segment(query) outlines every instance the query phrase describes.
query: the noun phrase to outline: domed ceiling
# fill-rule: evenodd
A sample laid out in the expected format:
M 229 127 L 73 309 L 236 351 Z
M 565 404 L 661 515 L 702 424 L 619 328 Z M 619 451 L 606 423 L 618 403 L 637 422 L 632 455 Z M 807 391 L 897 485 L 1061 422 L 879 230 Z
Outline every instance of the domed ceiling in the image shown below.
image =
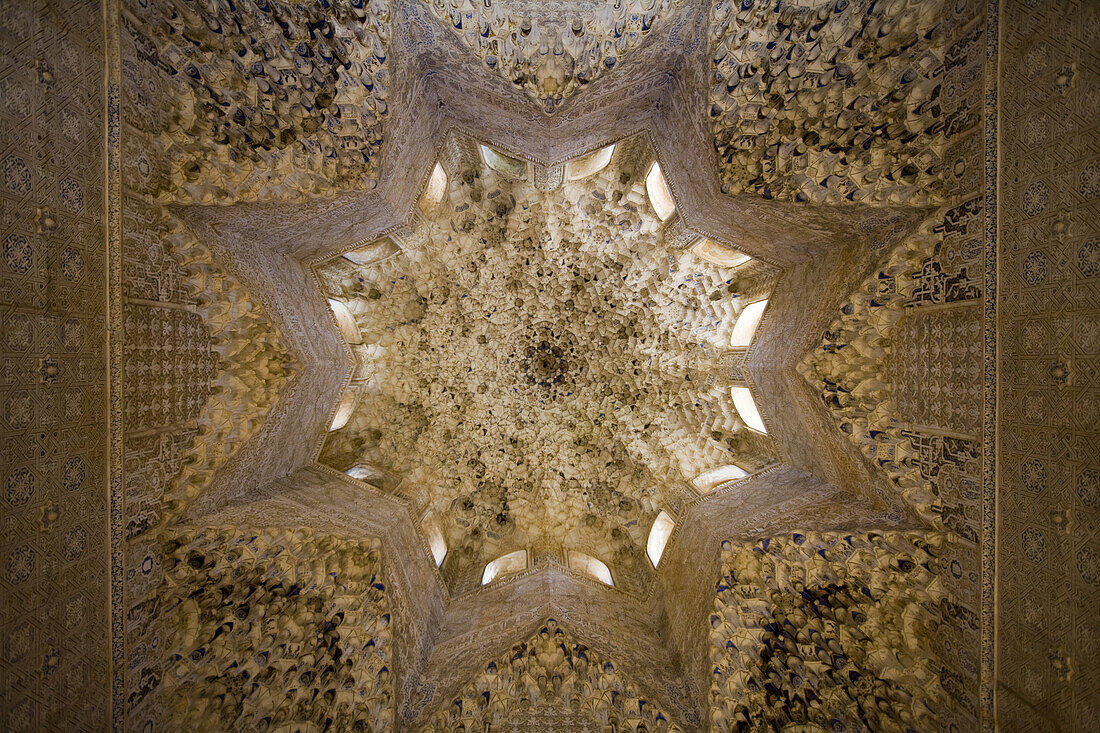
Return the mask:
M 750 0 L 327 0 L 126 0 L 106 11 L 108 76 L 75 77 L 79 28 L 56 12 L 35 26 L 11 14 L 17 69 L 0 77 L 0 97 L 48 112 L 50 131 L 5 147 L 0 192 L 18 213 L 4 219 L 4 277 L 21 278 L 17 297 L 45 297 L 41 319 L 5 315 L 5 343 L 35 388 L 7 393 L 11 424 L 36 421 L 31 395 L 74 395 L 73 416 L 97 398 L 118 412 L 110 439 L 110 564 L 64 566 L 89 578 L 59 621 L 30 611 L 13 620 L 12 664 L 45 679 L 34 700 L 65 697 L 85 670 L 46 649 L 41 622 L 83 633 L 82 608 L 111 608 L 110 682 L 119 729 L 410 730 L 975 730 L 994 720 L 993 551 L 1016 552 L 993 542 L 995 480 L 1024 480 L 1035 497 L 1056 480 L 1089 495 L 1081 455 L 1042 458 L 995 476 L 993 415 L 994 287 L 1024 287 L 996 276 L 995 222 L 1033 212 L 1021 240 L 1084 241 L 1081 224 L 1055 212 L 1053 180 L 1031 183 L 1021 203 L 997 209 L 995 96 L 996 3 L 844 0 L 754 2 Z M 93 523 L 73 520 L 108 452 L 75 417 L 62 463 L 45 428 L 15 445 L 4 508 L 18 542 L 5 556 L 12 588 L 57 567 L 54 556 L 79 558 Z M 1012 571 L 1047 584 L 1036 563 L 1069 567 L 1070 535 L 1089 517 L 1087 497 L 1072 509 L 1033 512 Z M 1012 267 L 1044 303 L 1061 299 L 1047 265 L 1090 260 L 1051 250 Z M 1069 415 L 1090 410 L 1079 360 L 1062 355 L 1050 372 Z M 1082 680 L 1074 645 L 1038 634 L 1044 672 Z M 77 311 L 76 283 L 88 272 L 110 287 L 110 322 Z M 109 333 L 110 391 L 67 383 L 103 354 L 90 351 L 94 334 Z M 68 175 L 67 161 L 105 148 L 107 181 Z M 78 146 L 72 119 L 84 108 L 103 110 L 105 128 Z M 78 251 L 70 240 L 105 226 L 113 238 L 105 273 L 102 242 Z M 1081 59 L 1056 78 L 1065 100 L 1080 100 Z M 1005 410 L 1060 412 L 1028 391 Z M 1095 176 L 1082 166 L 1063 166 L 1085 198 Z M 36 492 L 53 473 L 66 489 L 39 502 Z M 1047 331 L 1029 324 L 1016 342 L 1037 345 Z M 1047 608 L 1034 599 L 1018 612 L 1030 625 Z M 59 48 L 35 46 L 55 28 L 68 29 Z M 1058 331 L 1089 334 L 1084 316 Z M 1007 686 L 1040 697 L 1023 675 Z M 35 269 L 59 260 L 62 280 Z
M 524 548 L 530 558 L 579 550 L 609 566 L 616 587 L 641 591 L 654 574 L 644 550 L 651 525 L 663 507 L 678 506 L 715 486 L 705 474 L 728 466 L 735 478 L 772 463 L 772 448 L 763 433 L 746 427 L 733 404 L 730 384 L 746 379 L 740 370 L 745 344 L 734 350 L 734 327 L 748 303 L 756 303 L 741 327 L 764 307 L 775 270 L 720 244 L 699 239 L 695 249 L 669 248 L 646 186 L 656 153 L 641 137 L 630 137 L 565 164 L 553 186 L 532 184 L 528 163 L 458 135 L 450 142 L 460 154 L 449 175 L 440 168 L 412 230 L 406 237 L 381 240 L 319 265 L 317 276 L 339 317 L 355 321 L 348 334 L 357 367 L 340 408 L 352 410 L 344 426 L 328 435 L 320 460 L 407 498 L 418 514 L 443 534 L 447 553 L 442 572 L 456 592 L 480 581 L 487 561 Z

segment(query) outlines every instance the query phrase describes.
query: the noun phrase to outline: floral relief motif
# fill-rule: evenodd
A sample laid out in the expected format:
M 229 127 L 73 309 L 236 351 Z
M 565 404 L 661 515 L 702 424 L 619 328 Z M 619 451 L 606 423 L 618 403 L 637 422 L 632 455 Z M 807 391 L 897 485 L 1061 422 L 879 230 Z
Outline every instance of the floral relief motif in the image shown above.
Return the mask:
M 11 234 L 5 239 L 4 248 L 5 263 L 12 271 L 22 275 L 31 270 L 34 260 L 34 250 L 27 237 L 17 234 Z

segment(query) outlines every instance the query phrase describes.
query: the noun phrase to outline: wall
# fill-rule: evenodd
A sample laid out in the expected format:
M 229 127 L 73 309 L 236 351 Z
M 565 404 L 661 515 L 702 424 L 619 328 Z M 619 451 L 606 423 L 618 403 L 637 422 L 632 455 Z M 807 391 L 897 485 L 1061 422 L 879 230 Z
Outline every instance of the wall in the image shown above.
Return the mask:
M 1096 147 L 1100 102 L 1100 7 L 1090 2 L 1032 4 L 1011 0 L 1002 3 L 1000 130 L 1000 213 L 998 251 L 998 339 L 997 718 L 1001 730 L 1095 730 L 1100 727 L 1100 540 L 1097 529 L 1100 506 L 1100 399 L 1097 358 L 1100 348 L 1100 165 Z
M 3 654 L 0 659 L 0 728 L 13 731 L 53 729 L 106 729 L 110 718 L 110 665 L 108 609 L 107 454 L 105 195 L 105 38 L 99 2 L 56 3 L 15 0 L 0 8 L 0 128 L 0 238 L 4 245 L 0 268 L 0 432 L 0 585 Z

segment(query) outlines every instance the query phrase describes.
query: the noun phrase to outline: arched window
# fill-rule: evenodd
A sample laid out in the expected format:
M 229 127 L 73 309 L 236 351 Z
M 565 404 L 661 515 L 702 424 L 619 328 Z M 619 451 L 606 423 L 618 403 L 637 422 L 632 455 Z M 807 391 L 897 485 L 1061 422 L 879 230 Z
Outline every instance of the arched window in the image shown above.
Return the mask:
M 744 423 L 750 428 L 762 433 L 767 433 L 766 428 L 756 404 L 748 387 L 731 387 L 731 395 L 736 409 Z
M 730 464 L 705 472 L 694 479 L 692 483 L 700 492 L 705 493 L 726 482 L 742 478 L 748 476 L 748 472 L 736 465 Z
M 447 546 L 437 520 L 433 517 L 425 520 L 422 525 L 428 540 L 431 552 L 437 567 L 441 566 L 447 554 Z
M 751 257 L 735 249 L 706 238 L 703 238 L 692 250 L 698 257 L 721 267 L 734 268 L 752 259 Z
M 586 178 L 598 172 L 608 165 L 614 153 L 615 145 L 613 144 L 570 161 L 566 165 L 566 179 L 571 181 Z
M 651 528 L 647 542 L 647 555 L 656 569 L 675 524 L 672 517 L 662 510 L 657 516 Z
M 436 162 L 426 188 L 422 196 L 419 205 L 422 212 L 428 213 L 434 209 L 442 200 L 446 190 L 447 176 L 440 163 Z
M 487 564 L 483 574 L 482 585 L 486 585 L 495 579 L 519 572 L 526 568 L 527 562 L 527 551 L 522 549 L 501 556 Z
M 345 253 L 344 258 L 358 265 L 367 265 L 377 263 L 390 257 L 400 251 L 400 247 L 391 239 L 387 237 L 373 242 L 361 248 Z
M 652 207 L 660 220 L 665 221 L 675 212 L 676 206 L 670 190 L 661 171 L 659 163 L 655 161 L 645 180 L 646 191 Z
M 337 325 L 345 340 L 350 344 L 359 344 L 362 342 L 360 330 L 347 306 L 343 302 L 333 299 L 327 299 L 333 313 Z
M 732 347 L 747 347 L 751 340 L 760 321 L 768 301 L 765 299 L 748 304 L 739 314 L 732 331 L 730 343 Z
M 567 554 L 568 566 L 575 571 L 587 574 L 599 581 L 609 586 L 614 586 L 610 570 L 606 564 L 594 557 L 578 551 L 570 550 Z
M 522 179 L 527 177 L 527 165 L 525 161 L 504 154 L 484 145 L 480 145 L 480 152 L 485 163 L 492 169 L 508 177 Z
M 348 388 L 344 394 L 337 408 L 331 425 L 329 431 L 335 431 L 345 426 L 353 413 L 358 401 L 358 396 L 356 390 Z

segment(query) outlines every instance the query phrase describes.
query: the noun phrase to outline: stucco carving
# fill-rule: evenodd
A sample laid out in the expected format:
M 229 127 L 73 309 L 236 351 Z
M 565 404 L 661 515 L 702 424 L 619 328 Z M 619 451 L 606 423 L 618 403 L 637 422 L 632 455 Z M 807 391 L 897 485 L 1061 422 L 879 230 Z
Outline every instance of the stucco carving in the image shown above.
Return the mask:
M 586 730 L 637 731 L 682 731 L 665 712 L 646 699 L 646 693 L 617 669 L 613 660 L 605 659 L 558 625 L 551 617 L 533 636 L 513 646 L 511 651 L 486 663 L 476 678 L 468 683 L 459 694 L 436 715 L 424 731 L 465 731 L 478 729 L 568 731 Z
M 620 140 L 607 168 L 547 192 L 527 181 L 527 162 L 513 159 L 508 173 L 497 172 L 481 161 L 486 149 L 463 137 L 464 159 L 452 172 L 441 200 L 400 244 L 387 238 L 329 261 L 317 270 L 323 287 L 345 319 L 358 365 L 340 409 L 352 410 L 346 424 L 328 436 L 321 460 L 411 500 L 415 512 L 439 518 L 449 552 L 442 571 L 458 593 L 479 582 L 486 562 L 526 546 L 538 552 L 581 549 L 609 564 L 617 586 L 642 589 L 653 572 L 642 552 L 650 525 L 661 508 L 698 494 L 689 483 L 707 471 L 733 463 L 754 471 L 774 460 L 769 446 L 745 427 L 730 398 L 729 384 L 743 378 L 730 342 L 734 324 L 747 303 L 767 295 L 775 271 L 756 261 L 730 268 L 661 244 L 661 225 L 647 197 L 644 181 L 653 159 L 642 139 Z
M 710 35 L 713 75 L 708 101 L 724 192 L 754 192 L 766 197 L 821 203 L 865 202 L 903 206 L 942 202 L 944 193 L 938 179 L 946 132 L 941 101 L 945 50 L 942 3 L 899 0 L 892 2 L 857 1 L 813 4 L 782 2 L 775 4 L 723 0 L 713 5 Z
M 904 498 L 926 520 L 943 528 L 944 498 L 940 494 L 941 472 L 952 466 L 971 476 L 978 458 L 975 439 L 957 434 L 927 437 L 917 424 L 905 419 L 904 401 L 912 388 L 909 379 L 896 379 L 891 363 L 905 363 L 909 369 L 931 355 L 938 362 L 937 374 L 921 379 L 920 405 L 929 413 L 937 412 L 942 429 L 958 428 L 949 416 L 966 394 L 978 390 L 978 362 L 971 354 L 977 331 L 976 312 L 967 308 L 954 320 L 926 326 L 939 329 L 929 343 L 912 344 L 913 333 L 896 331 L 897 325 L 920 317 L 920 307 L 928 303 L 956 304 L 974 300 L 981 291 L 966 267 L 946 273 L 942 264 L 946 222 L 955 221 L 949 212 L 926 220 L 887 255 L 842 306 L 841 313 L 828 327 L 819 346 L 804 357 L 797 368 L 811 382 L 849 440 L 896 484 Z M 935 390 L 936 382 L 953 368 L 960 373 L 952 389 Z M 923 353 L 903 353 L 899 359 L 894 355 L 911 345 L 924 349 Z M 938 440 L 936 448 L 926 444 Z
M 386 62 L 390 37 L 390 3 L 343 0 L 323 5 L 267 0 L 239 5 L 158 0 L 147 3 L 126 3 L 126 18 L 131 33 L 138 39 L 139 60 L 156 68 L 149 85 L 169 97 L 171 111 L 155 134 L 160 166 L 166 170 L 166 184 L 159 194 L 161 201 L 226 205 L 238 201 L 288 199 L 373 188 L 388 106 L 390 75 Z
M 308 530 L 225 528 L 181 528 L 165 541 L 165 586 L 160 597 L 161 611 L 174 619 L 164 652 L 168 659 L 164 682 L 172 700 L 168 719 L 172 725 L 194 729 L 238 727 L 270 729 L 296 728 L 382 731 L 393 728 L 392 631 L 378 541 L 318 535 Z
M 207 487 L 214 474 L 245 441 L 258 430 L 293 372 L 293 363 L 280 336 L 268 319 L 263 308 L 254 301 L 238 280 L 224 271 L 214 260 L 210 250 L 177 221 L 167 216 L 163 223 L 165 241 L 180 264 L 184 277 L 183 288 L 192 297 L 210 335 L 212 349 L 218 356 L 216 376 L 211 380 L 211 395 L 196 419 L 198 431 L 177 475 L 169 479 L 164 495 L 165 513 L 177 516 Z
M 535 638 L 548 617 L 562 622 L 569 654 L 584 645 L 637 685 L 638 714 L 614 721 L 555 704 L 508 708 L 495 721 L 500 729 L 631 725 L 658 708 L 685 729 L 728 724 L 903 728 L 1093 729 L 1097 727 L 1095 489 L 1097 295 L 1096 8 L 1088 2 L 850 2 L 564 1 L 255 3 L 13 0 L 0 9 L 0 305 L 2 469 L 0 727 L 13 730 L 99 728 L 139 731 L 218 726 L 418 728 L 451 713 L 467 682 L 487 683 L 482 663 Z M 664 423 L 641 423 L 646 481 L 596 482 L 592 512 L 611 519 L 577 528 L 576 484 L 508 507 L 513 522 L 546 526 L 527 570 L 475 588 L 479 561 L 456 573 L 459 548 L 491 546 L 452 526 L 452 555 L 438 575 L 419 524 L 437 486 L 414 486 L 379 448 L 376 487 L 313 462 L 347 374 L 361 391 L 413 357 L 381 357 L 369 342 L 353 368 L 311 280 L 310 264 L 391 234 L 401 252 L 366 271 L 410 277 L 447 247 L 469 258 L 427 271 L 416 296 L 503 276 L 502 261 L 468 269 L 505 196 L 531 205 L 519 239 L 583 241 L 593 222 L 641 221 L 633 254 L 659 252 L 660 288 L 632 281 L 628 298 L 684 327 L 637 386 Z M 559 405 L 619 340 L 569 322 L 524 285 L 521 307 L 550 325 L 480 345 L 468 335 L 419 337 L 441 355 L 517 353 L 506 383 Z M 570 189 L 566 161 L 639 133 L 659 161 L 678 209 L 662 226 L 621 204 L 637 191 L 608 171 Z M 452 181 L 464 194 L 416 222 L 411 214 L 437 154 L 465 131 L 519 160 L 527 182 Z M 730 244 L 772 267 L 737 272 L 737 298 L 663 287 L 697 268 L 673 260 L 700 234 Z M 761 339 L 741 350 L 687 360 L 700 312 L 771 293 Z M 725 415 L 694 400 L 746 382 L 759 393 L 770 435 L 714 427 Z M 688 482 L 724 451 L 757 472 L 697 495 Z M 636 547 L 658 505 L 676 522 L 656 571 Z M 615 588 L 565 567 L 556 547 L 609 561 Z M 552 484 L 554 430 L 544 430 L 524 447 Z M 576 466 L 580 476 L 631 451 L 609 439 Z M 796 695 L 792 656 L 819 668 L 814 699 Z M 452 451 L 459 484 L 500 466 Z M 619 260 L 579 244 L 593 258 L 573 263 L 602 282 Z M 493 527 L 495 493 L 471 499 L 470 526 Z M 790 623 L 732 650 L 724 642 L 767 619 Z M 326 460 L 339 467 L 361 447 L 334 434 Z M 857 546 L 842 567 L 861 593 L 840 589 L 836 547 Z M 445 162 L 449 173 L 473 171 L 471 146 Z M 258 652 L 277 660 L 275 676 L 259 684 Z M 585 404 L 628 407 L 624 389 Z M 317 608 L 358 608 L 333 626 Z M 714 586 L 725 558 L 739 585 Z M 455 384 L 422 364 L 416 380 Z M 617 289 L 585 282 L 585 296 L 609 296 Z M 271 594 L 263 620 L 247 597 Z M 478 392 L 451 392 L 476 413 Z M 355 581 L 330 591 L 328 570 Z M 808 596 L 795 593 L 794 577 L 813 579 Z
M 711 730 L 773 730 L 793 725 L 807 729 L 931 730 L 939 728 L 939 709 L 947 703 L 929 641 L 939 620 L 933 610 L 943 599 L 943 591 L 935 576 L 943 570 L 939 561 L 946 534 L 890 530 L 879 533 L 810 532 L 785 535 L 753 542 L 723 542 L 721 557 L 722 567 L 710 620 L 710 657 L 713 668 L 710 717 Z
M 563 101 L 603 75 L 612 72 L 623 60 L 626 55 L 643 41 L 654 27 L 685 0 L 619 0 L 615 2 L 547 3 L 528 0 L 500 0 L 481 3 L 470 0 L 428 0 L 428 4 L 441 22 L 450 27 L 485 66 L 543 105 L 544 112 L 553 113 Z

